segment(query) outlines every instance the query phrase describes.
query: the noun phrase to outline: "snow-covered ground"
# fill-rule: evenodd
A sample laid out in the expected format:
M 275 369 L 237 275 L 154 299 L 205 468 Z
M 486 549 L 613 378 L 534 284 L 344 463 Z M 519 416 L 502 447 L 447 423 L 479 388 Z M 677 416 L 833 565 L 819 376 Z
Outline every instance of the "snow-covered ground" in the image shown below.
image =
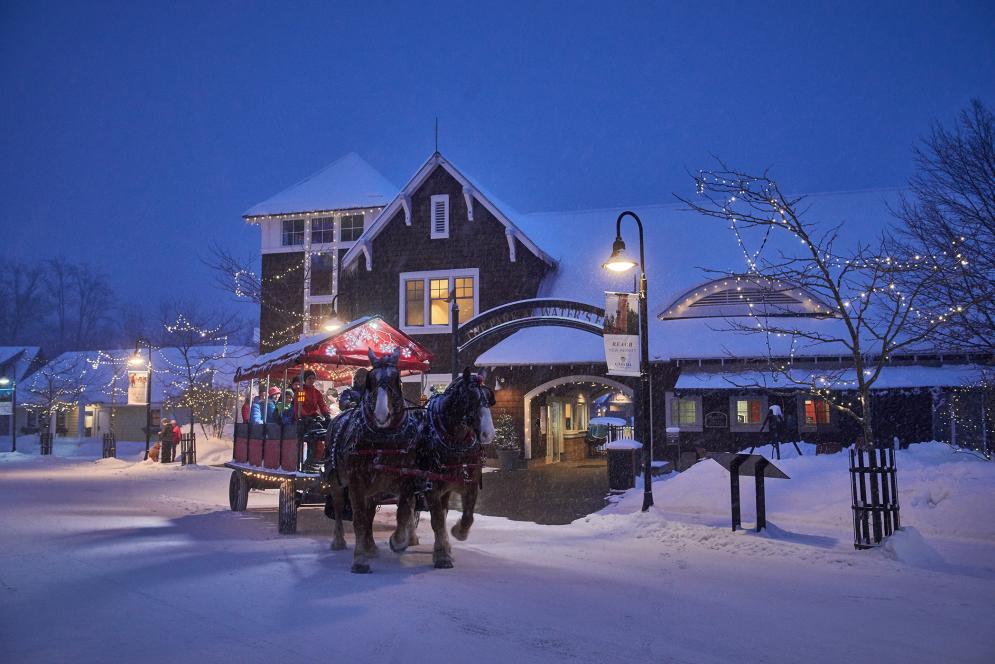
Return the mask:
M 0 662 L 162 661 L 282 661 L 423 662 L 433 658 L 456 662 L 991 662 L 995 647 L 990 621 L 995 592 L 995 466 L 929 443 L 899 453 L 899 482 L 904 530 L 882 551 L 853 550 L 846 456 L 787 458 L 778 463 L 793 479 L 767 481 L 769 531 L 762 535 L 729 531 L 728 479 L 723 468 L 708 460 L 654 485 L 656 508 L 641 514 L 638 487 L 596 514 L 564 526 L 544 526 L 479 516 L 467 543 L 454 542 L 456 569 L 433 570 L 426 519 L 418 530 L 423 544 L 398 557 L 384 546 L 393 513 L 385 507 L 378 517 L 381 556 L 372 575 L 350 575 L 351 552 L 329 551 L 330 525 L 319 510 L 302 510 L 297 536 L 276 534 L 276 492 L 252 492 L 245 514 L 227 511 L 227 469 L 136 462 L 142 447 L 126 443 L 125 460 L 87 458 L 85 446 L 73 456 L 39 458 L 34 453 L 0 454 Z M 742 486 L 745 520 L 753 518 L 751 481 Z M 223 440 L 213 452 L 202 447 L 200 458 L 227 453 Z

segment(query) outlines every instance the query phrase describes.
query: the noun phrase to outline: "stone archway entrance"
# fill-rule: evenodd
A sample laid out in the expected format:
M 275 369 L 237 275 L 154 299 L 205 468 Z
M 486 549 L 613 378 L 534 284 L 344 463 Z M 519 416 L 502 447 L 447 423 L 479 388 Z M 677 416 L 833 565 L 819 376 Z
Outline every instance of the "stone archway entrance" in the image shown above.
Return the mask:
M 525 459 L 544 458 L 550 462 L 573 457 L 584 450 L 583 434 L 587 431 L 589 420 L 599 415 L 619 413 L 611 412 L 612 404 L 628 404 L 631 409 L 633 391 L 631 387 L 605 376 L 585 375 L 571 375 L 550 380 L 528 391 L 523 398 L 525 453 Z M 600 412 L 598 408 L 604 408 L 607 412 Z M 542 398 L 543 403 L 533 403 Z M 602 401 L 607 405 L 599 406 Z

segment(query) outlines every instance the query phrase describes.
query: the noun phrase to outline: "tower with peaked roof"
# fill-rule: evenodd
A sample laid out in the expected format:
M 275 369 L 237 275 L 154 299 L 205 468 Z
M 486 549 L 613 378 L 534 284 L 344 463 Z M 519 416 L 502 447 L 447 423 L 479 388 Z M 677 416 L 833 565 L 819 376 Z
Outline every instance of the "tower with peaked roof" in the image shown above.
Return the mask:
M 316 173 L 250 208 L 243 215 L 244 221 L 260 227 L 262 253 L 260 320 L 260 347 L 266 351 L 296 339 L 314 330 L 333 313 L 333 301 L 339 290 L 339 260 L 352 248 L 367 226 L 396 194 L 397 188 L 357 154 L 349 153 Z

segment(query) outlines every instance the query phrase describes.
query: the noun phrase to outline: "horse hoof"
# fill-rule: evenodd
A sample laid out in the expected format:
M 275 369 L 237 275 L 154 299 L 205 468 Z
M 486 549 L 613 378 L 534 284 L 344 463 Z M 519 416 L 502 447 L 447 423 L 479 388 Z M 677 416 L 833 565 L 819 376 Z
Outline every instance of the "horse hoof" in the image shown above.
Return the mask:
M 403 553 L 406 549 L 408 545 L 396 546 L 392 536 L 388 541 L 390 548 L 393 552 L 398 554 Z
M 344 550 L 347 548 L 347 544 L 343 541 L 344 542 L 339 542 L 333 541 L 330 546 L 331 550 L 335 551 Z
M 417 536 L 413 536 L 409 539 L 408 546 L 417 546 L 421 543 L 420 542 L 419 538 Z
M 358 563 L 354 563 L 351 568 L 351 572 L 357 574 L 370 574 L 372 571 L 370 565 Z
M 434 566 L 437 569 L 452 569 L 454 566 L 452 561 L 447 559 L 443 559 L 435 561 Z
M 465 541 L 468 535 L 468 531 L 464 531 L 457 526 L 459 525 L 454 525 L 451 530 L 452 536 L 459 541 Z

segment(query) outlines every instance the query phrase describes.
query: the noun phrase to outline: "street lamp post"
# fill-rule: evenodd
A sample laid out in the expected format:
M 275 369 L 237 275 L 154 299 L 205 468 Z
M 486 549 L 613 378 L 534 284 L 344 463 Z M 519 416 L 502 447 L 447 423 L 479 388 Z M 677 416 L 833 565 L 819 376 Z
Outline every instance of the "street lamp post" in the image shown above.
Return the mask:
M 333 310 L 333 315 L 322 323 L 322 329 L 327 332 L 334 332 L 341 328 L 345 324 L 338 318 L 336 302 L 340 294 L 336 293 L 331 302 Z
M 17 433 L 16 412 L 16 380 L 5 377 L 0 377 L 0 388 L 11 391 L 12 398 L 11 406 L 10 425 L 12 444 L 12 452 L 16 452 L 16 437 Z
M 639 395 L 635 404 L 636 436 L 643 444 L 644 460 L 644 490 L 642 511 L 646 511 L 654 504 L 651 485 L 652 465 L 652 428 L 650 420 L 650 391 L 648 337 L 647 286 L 645 267 L 643 226 L 639 217 L 633 211 L 624 211 L 618 215 L 616 222 L 616 236 L 609 259 L 602 266 L 613 272 L 626 272 L 637 264 L 625 253 L 625 245 L 620 232 L 622 219 L 626 216 L 632 217 L 637 224 L 639 233 L 639 264 L 640 271 L 638 300 L 639 304 L 640 334 Z
M 137 366 L 141 364 L 142 360 L 139 353 L 140 346 L 144 344 L 148 351 L 146 393 L 146 404 L 145 451 L 144 458 L 146 461 L 149 457 L 151 433 L 151 400 L 152 392 L 151 388 L 152 376 L 152 345 L 150 341 L 140 337 L 136 342 L 135 352 L 132 358 L 129 359 L 129 363 L 133 366 Z

